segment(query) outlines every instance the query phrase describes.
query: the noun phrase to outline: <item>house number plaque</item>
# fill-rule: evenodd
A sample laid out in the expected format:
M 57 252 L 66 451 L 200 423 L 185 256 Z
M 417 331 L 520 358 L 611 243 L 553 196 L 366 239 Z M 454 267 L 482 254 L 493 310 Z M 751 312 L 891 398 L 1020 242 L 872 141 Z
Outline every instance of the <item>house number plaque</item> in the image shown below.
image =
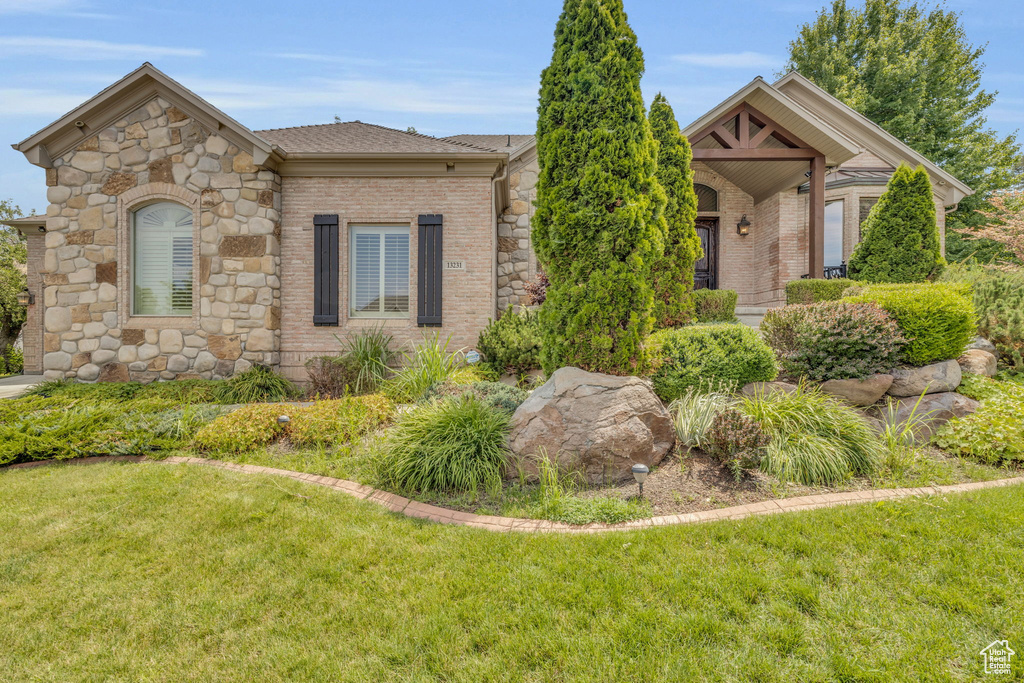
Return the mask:
M 464 260 L 445 260 L 445 270 L 463 271 L 466 269 Z

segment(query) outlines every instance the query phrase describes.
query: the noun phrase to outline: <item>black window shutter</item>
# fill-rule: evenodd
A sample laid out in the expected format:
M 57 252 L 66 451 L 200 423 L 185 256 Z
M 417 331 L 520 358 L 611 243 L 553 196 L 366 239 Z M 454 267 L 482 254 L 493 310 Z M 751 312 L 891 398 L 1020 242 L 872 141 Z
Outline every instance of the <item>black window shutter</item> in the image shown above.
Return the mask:
M 422 326 L 442 326 L 442 230 L 443 216 L 439 214 L 419 215 L 418 222 L 418 310 L 417 325 Z
M 336 214 L 314 215 L 314 312 L 313 321 L 315 326 L 335 326 L 339 325 L 338 310 L 339 286 L 339 220 Z

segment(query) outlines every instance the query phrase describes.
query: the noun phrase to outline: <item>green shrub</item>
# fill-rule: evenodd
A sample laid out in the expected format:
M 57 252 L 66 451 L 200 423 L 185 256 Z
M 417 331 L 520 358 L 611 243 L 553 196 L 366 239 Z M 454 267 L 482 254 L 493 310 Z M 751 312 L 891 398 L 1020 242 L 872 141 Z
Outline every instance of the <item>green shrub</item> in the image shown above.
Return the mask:
M 972 414 L 950 420 L 937 431 L 933 441 L 940 449 L 987 464 L 996 465 L 1024 462 L 1024 386 L 1013 382 L 1002 382 L 965 373 L 964 382 L 957 391 L 981 401 L 980 407 Z
M 459 374 L 465 375 L 466 379 L 463 383 L 476 381 L 480 378 L 469 368 L 464 367 L 464 353 L 460 350 L 449 353 L 450 336 L 442 342 L 439 335 L 435 333 L 426 337 L 422 343 L 414 347 L 411 351 L 403 353 L 401 369 L 391 378 L 385 382 L 382 390 L 388 397 L 397 402 L 414 402 L 420 399 L 429 387 L 436 383 L 451 379 L 459 382 Z
M 512 414 L 530 394 L 525 390 L 499 382 L 483 381 L 478 381 L 468 384 L 458 384 L 449 380 L 432 385 L 424 394 L 420 403 L 440 398 L 458 397 L 470 394 L 492 407 Z
M 29 395 L 59 398 L 68 401 L 78 400 L 123 402 L 138 399 L 161 399 L 187 404 L 210 403 L 222 403 L 225 382 L 218 380 L 185 379 L 181 380 L 157 381 L 146 384 L 136 382 L 117 382 L 86 384 L 70 380 L 50 380 L 37 385 L 25 394 Z
M 265 402 L 278 402 L 298 393 L 297 389 L 291 382 L 268 367 L 263 365 L 253 365 L 251 368 L 233 377 L 219 387 L 219 397 L 223 403 L 235 404 Z
M 293 411 L 291 406 L 260 404 L 245 405 L 218 418 L 205 426 L 196 433 L 194 443 L 198 449 L 215 453 L 239 453 L 270 444 L 283 433 L 284 426 L 278 422 L 278 417 Z
M 402 490 L 464 492 L 475 491 L 481 487 L 499 485 L 507 461 L 506 440 L 509 424 L 508 412 L 493 409 L 471 394 L 430 403 L 408 412 L 388 434 L 380 467 L 380 475 L 388 486 Z
M 22 350 L 10 345 L 5 348 L 0 350 L 0 376 L 8 375 L 19 374 L 23 371 L 23 364 L 24 358 Z
M 898 364 L 906 341 L 894 319 L 885 311 L 873 304 L 828 301 L 816 304 L 799 304 L 768 310 L 759 328 L 767 343 L 775 350 L 783 370 L 790 375 L 820 381 L 834 379 L 863 378 L 875 373 L 890 371 Z
M 936 218 L 936 211 L 931 184 L 927 171 L 920 165 L 915 171 L 902 163 L 892 175 L 884 192 L 861 227 L 864 236 L 851 255 L 848 266 L 849 277 L 858 281 L 907 283 L 920 282 L 937 277 L 946 263 L 942 257 Z
M 656 392 L 663 400 L 669 402 L 682 397 L 690 387 L 698 387 L 709 381 L 729 381 L 741 386 L 750 382 L 773 380 L 777 375 L 774 354 L 754 329 L 739 324 L 720 324 L 716 325 L 702 325 L 662 330 L 651 336 L 650 342 L 658 360 L 657 368 L 651 378 Z
M 913 285 L 874 285 L 866 287 L 858 295 L 847 297 L 845 301 L 860 303 L 874 303 L 889 313 L 899 326 L 907 341 L 902 354 L 904 362 L 920 366 L 959 357 L 976 333 L 975 312 L 969 296 L 969 285 L 943 284 Z
M 764 432 L 756 420 L 732 408 L 727 408 L 716 415 L 707 434 L 705 450 L 709 455 L 731 471 L 737 480 L 741 480 L 743 471 L 756 468 L 760 465 L 764 450 L 771 440 Z
M 730 394 L 735 388 L 735 383 L 725 382 L 709 387 L 710 391 L 701 391 L 704 387 L 688 387 L 682 396 L 672 401 L 669 410 L 672 417 L 677 438 L 684 446 L 702 448 L 707 444 L 706 437 L 716 416 L 733 405 L 735 400 Z
M 701 289 L 694 292 L 695 318 L 697 323 L 714 323 L 721 322 L 730 323 L 735 321 L 736 317 L 735 311 L 738 299 L 737 293 L 732 290 L 719 290 Z
M 290 421 L 286 428 L 287 436 L 292 443 L 298 446 L 331 445 L 349 442 L 378 428 L 392 417 L 394 410 L 390 401 L 382 395 L 364 395 L 332 400 L 318 401 L 309 406 L 282 409 L 283 413 L 289 415 Z
M 783 481 L 793 481 L 808 485 L 835 484 L 854 474 L 871 474 L 884 456 L 884 449 L 879 438 L 858 412 L 819 392 L 801 388 L 792 393 L 770 392 L 751 397 L 741 397 L 738 409 L 756 421 L 770 438 L 761 462 L 761 469 Z
M 188 404 L 217 403 L 221 402 L 220 396 L 226 381 L 220 380 L 186 379 L 179 379 L 167 381 L 158 381 L 143 385 L 142 389 L 136 394 L 136 398 L 158 398 Z
M 973 299 L 978 315 L 978 333 L 993 343 L 999 353 L 1000 363 L 1013 372 L 1024 372 L 1024 271 L 1002 272 L 997 271 L 975 285 Z
M 354 393 L 360 370 L 360 366 L 356 360 L 346 355 L 340 356 L 316 356 L 306 361 L 305 368 L 310 382 L 308 390 L 308 395 L 322 398 L 335 398 Z
M 540 367 L 541 334 L 539 318 L 536 312 L 530 311 L 516 312 L 510 306 L 498 320 L 491 321 L 485 329 L 480 333 L 477 346 L 488 366 L 500 374 L 521 375 Z
M 786 287 L 787 304 L 809 304 L 827 301 L 833 301 L 841 299 L 846 288 L 860 284 L 853 280 L 845 278 L 825 279 L 814 279 L 806 278 L 787 282 Z

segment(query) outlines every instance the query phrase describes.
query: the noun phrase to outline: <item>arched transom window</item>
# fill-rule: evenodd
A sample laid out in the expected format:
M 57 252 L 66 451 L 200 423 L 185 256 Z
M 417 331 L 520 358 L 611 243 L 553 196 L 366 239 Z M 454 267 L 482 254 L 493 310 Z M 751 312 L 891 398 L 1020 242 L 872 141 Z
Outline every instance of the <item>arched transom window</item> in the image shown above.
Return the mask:
M 184 316 L 193 314 L 193 213 L 191 209 L 172 202 L 162 202 L 148 205 L 132 213 L 132 315 L 147 316 Z
M 698 212 L 718 212 L 718 192 L 710 186 L 695 183 L 694 188 L 697 196 L 698 202 L 697 208 Z

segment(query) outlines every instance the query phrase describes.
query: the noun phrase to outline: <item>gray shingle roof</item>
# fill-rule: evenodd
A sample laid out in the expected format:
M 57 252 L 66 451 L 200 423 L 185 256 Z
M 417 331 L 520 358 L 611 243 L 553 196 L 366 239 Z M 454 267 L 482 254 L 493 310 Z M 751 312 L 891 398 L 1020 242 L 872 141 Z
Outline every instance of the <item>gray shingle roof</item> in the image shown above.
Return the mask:
M 282 148 L 288 153 L 434 153 L 442 154 L 463 153 L 484 153 L 498 151 L 492 148 L 476 146 L 470 142 L 446 138 L 437 138 L 416 133 L 412 133 L 356 121 L 254 131 L 258 136 Z
M 503 134 L 498 135 L 488 134 L 458 134 L 443 139 L 463 143 L 507 153 L 512 153 L 526 147 L 534 141 L 534 135 L 516 134 L 511 135 Z

